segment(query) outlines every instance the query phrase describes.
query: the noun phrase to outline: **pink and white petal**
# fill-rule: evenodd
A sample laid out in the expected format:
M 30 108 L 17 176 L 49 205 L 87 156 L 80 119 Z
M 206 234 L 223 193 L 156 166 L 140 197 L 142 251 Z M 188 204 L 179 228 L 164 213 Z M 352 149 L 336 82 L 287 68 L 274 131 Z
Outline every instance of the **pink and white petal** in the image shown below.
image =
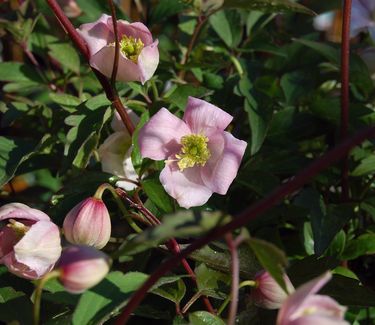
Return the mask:
M 200 206 L 206 203 L 213 193 L 210 189 L 206 187 L 202 180 L 198 169 L 193 167 L 185 169 L 182 173 L 174 162 L 166 165 L 164 169 L 161 171 L 160 178 L 161 183 L 168 194 L 177 200 L 178 203 L 181 207 L 188 208 L 196 206 Z
M 13 246 L 19 241 L 19 237 L 16 234 L 12 228 L 5 226 L 0 229 L 0 263 L 2 262 L 2 258 L 13 250 Z
M 277 319 L 277 325 L 283 325 L 290 324 L 286 322 L 290 319 L 290 316 L 294 314 L 304 303 L 307 298 L 311 295 L 317 292 L 332 278 L 332 274 L 329 272 L 327 272 L 322 275 L 316 278 L 315 278 L 301 286 L 291 295 L 289 297 L 284 303 L 282 307 L 279 311 Z
M 28 206 L 24 204 L 20 203 L 11 203 L 1 206 L 0 208 L 0 222 L 1 220 L 12 219 L 21 219 L 34 221 L 45 220 L 47 221 L 50 220 L 49 216 L 43 212 L 39 210 L 31 208 Z
M 140 22 L 130 23 L 124 20 L 118 20 L 118 31 L 120 36 L 120 40 L 122 35 L 130 36 L 136 39 L 141 39 L 141 40 L 145 46 L 147 46 L 153 43 L 153 40 L 152 35 L 148 28 L 142 23 Z
M 320 315 L 306 315 L 308 316 L 301 317 L 293 321 L 291 321 L 284 324 L 286 325 L 348 325 L 350 324 L 346 321 L 341 319 L 332 318 L 328 318 Z
M 204 184 L 212 190 L 212 191 L 223 195 L 227 193 L 229 187 L 236 176 L 244 153 L 247 146 L 246 142 L 238 139 L 228 132 L 223 132 L 212 136 L 209 138 L 208 147 L 211 153 L 211 156 L 204 167 L 201 168 L 201 174 Z
M 116 111 L 111 122 L 111 128 L 116 132 L 124 132 L 129 136 L 130 136 L 120 116 L 117 111 Z M 135 113 L 130 109 L 126 109 L 127 112 L 130 118 L 134 125 L 136 125 L 138 124 L 140 119 L 136 113 Z
M 150 158 L 154 160 L 163 160 L 178 153 L 181 147 L 180 142 L 182 136 L 192 133 L 184 121 L 180 119 L 171 113 L 166 108 L 161 108 L 143 127 L 140 131 L 138 141 L 141 154 L 144 157 Z
M 130 147 L 129 149 L 123 157 L 122 167 L 123 169 L 125 179 L 126 178 L 133 181 L 138 181 L 139 179 L 138 175 L 136 172 L 132 163 L 131 155 L 133 148 L 134 147 Z M 133 190 L 138 186 L 128 181 L 121 181 L 121 180 L 116 182 L 116 186 L 120 187 L 128 191 Z
M 219 130 L 223 131 L 229 124 L 233 118 L 232 116 L 221 109 L 203 100 L 193 97 L 189 97 L 183 119 L 191 129 L 193 133 L 198 134 L 203 134 L 209 136 Z
M 143 49 L 140 54 L 138 58 L 138 65 L 141 72 L 141 83 L 143 84 L 153 76 L 157 68 L 159 61 L 158 39 L 155 42 L 144 48 Z
M 47 272 L 55 263 L 61 255 L 61 248 L 59 228 L 53 223 L 49 221 L 39 221 L 30 228 L 23 237 L 14 247 L 14 255 L 17 262 L 25 265 L 32 270 L 35 271 L 38 276 L 41 276 Z
M 76 30 L 85 41 L 89 49 L 91 57 L 95 54 L 101 49 L 106 46 L 110 43 L 114 42 L 114 38 L 113 27 L 107 23 L 113 19 L 104 13 L 96 22 L 84 24 L 77 29 Z
M 4 257 L 1 262 L 7 267 L 10 272 L 20 277 L 25 278 L 31 280 L 39 279 L 41 277 L 52 269 L 53 265 L 48 269 L 46 269 L 44 273 L 40 274 L 38 274 L 35 270 L 31 269 L 26 265 L 18 262 L 15 257 L 13 252 Z

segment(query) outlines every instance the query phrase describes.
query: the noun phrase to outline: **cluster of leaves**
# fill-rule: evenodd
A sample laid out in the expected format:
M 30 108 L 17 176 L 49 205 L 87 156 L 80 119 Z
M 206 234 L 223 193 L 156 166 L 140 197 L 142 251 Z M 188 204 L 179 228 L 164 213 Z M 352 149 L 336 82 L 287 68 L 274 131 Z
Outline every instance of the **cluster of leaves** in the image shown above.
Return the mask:
M 171 236 L 186 244 L 255 203 L 337 143 L 340 120 L 340 45 L 328 41 L 312 28 L 313 12 L 319 13 L 341 7 L 341 1 L 309 0 L 309 9 L 291 0 L 225 0 L 222 8 L 206 18 L 186 64 L 183 59 L 199 20 L 195 1 L 160 0 L 142 2 L 142 12 L 135 7 L 125 13 L 119 5 L 118 18 L 143 20 L 159 40 L 160 62 L 156 75 L 143 86 L 136 83 L 116 84 L 123 103 L 142 117 L 134 136 L 132 160 L 137 172 L 148 174 L 141 182 L 145 206 L 162 220 L 162 225 L 134 235 L 109 197 L 105 199 L 113 215 L 113 241 L 105 249 L 114 256 L 113 270 L 102 283 L 84 294 L 74 296 L 65 292 L 57 282 L 49 282 L 46 289 L 43 317 L 45 324 L 71 323 L 80 325 L 101 323 L 118 314 L 131 295 L 168 254 L 163 245 Z M 0 5 L 2 48 L 0 67 L 1 96 L 0 177 L 2 202 L 21 202 L 45 210 L 60 226 L 66 214 L 76 203 L 93 194 L 103 182 L 116 183 L 116 178 L 102 171 L 96 150 L 110 132 L 111 105 L 87 63 L 78 54 L 44 1 L 34 0 L 19 5 L 16 0 Z M 310 185 L 295 193 L 247 226 L 252 238 L 239 249 L 241 280 L 251 279 L 262 267 L 268 269 L 280 282 L 282 269 L 289 264 L 287 271 L 296 286 L 331 268 L 336 275 L 324 291 L 342 304 L 349 306 L 348 319 L 357 325 L 375 317 L 375 299 L 372 292 L 375 245 L 375 189 L 373 185 L 375 163 L 373 142 L 367 141 L 351 152 L 350 159 L 350 201 L 342 203 L 340 197 L 340 166 L 333 166 L 314 179 Z M 182 212 L 165 192 L 158 179 L 162 164 L 141 158 L 137 142 L 137 131 L 162 106 L 181 117 L 188 96 L 200 97 L 224 109 L 234 116 L 230 132 L 249 143 L 239 174 L 226 196 L 214 195 L 205 206 Z M 182 268 L 161 279 L 136 311 L 135 321 L 183 324 L 223 324 L 223 320 L 206 312 L 198 297 L 208 295 L 217 309 L 229 294 L 231 257 L 225 242 L 216 241 L 189 256 L 195 264 L 198 287 L 192 287 Z M 351 57 L 350 75 L 351 87 L 350 132 L 374 124 L 374 84 L 367 66 L 357 53 L 369 40 L 364 37 L 355 44 Z M 16 278 L 0 267 L 0 321 L 30 323 L 32 285 L 28 281 Z M 274 322 L 276 313 L 255 308 L 248 297 L 248 288 L 240 291 L 239 324 L 266 324 Z M 102 13 L 109 13 L 106 1 L 77 0 L 83 14 L 73 20 L 75 26 L 96 20 Z M 176 312 L 189 305 L 188 317 L 176 316 Z

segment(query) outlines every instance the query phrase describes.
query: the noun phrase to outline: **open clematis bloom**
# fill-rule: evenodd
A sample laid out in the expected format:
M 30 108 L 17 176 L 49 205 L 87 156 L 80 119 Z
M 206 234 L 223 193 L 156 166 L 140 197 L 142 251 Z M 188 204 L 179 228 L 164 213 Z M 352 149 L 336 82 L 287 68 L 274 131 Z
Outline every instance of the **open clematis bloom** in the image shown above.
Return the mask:
M 255 277 L 256 286 L 251 292 L 251 297 L 255 305 L 263 308 L 270 309 L 276 309 L 280 308 L 285 300 L 287 299 L 288 295 L 279 285 L 272 277 L 267 271 L 260 271 Z M 284 274 L 284 280 L 289 294 L 293 293 L 295 290 L 293 285 L 290 280 L 286 274 Z
M 360 32 L 364 31 L 368 31 L 372 39 L 375 40 L 375 0 L 353 0 L 352 3 L 351 21 L 350 32 L 352 37 L 357 36 Z
M 122 20 L 118 20 L 117 23 L 119 39 L 120 51 L 117 76 L 117 80 L 126 82 L 133 81 L 139 81 L 143 84 L 153 76 L 159 62 L 158 40 L 153 41 L 152 35 L 146 26 L 139 22 L 132 23 Z M 81 25 L 77 30 L 87 44 L 90 56 L 90 65 L 106 76 L 111 78 L 115 52 L 115 40 L 112 20 L 111 16 L 104 14 L 95 22 Z
M 349 325 L 349 323 L 344 320 L 345 307 L 341 306 L 334 300 L 328 296 L 314 294 L 318 292 L 332 277 L 331 273 L 327 272 L 321 276 L 312 280 L 298 288 L 284 303 L 279 311 L 277 319 L 277 325 Z
M 180 206 L 186 208 L 203 205 L 214 192 L 224 195 L 235 178 L 247 145 L 247 143 L 224 131 L 234 117 L 219 108 L 203 100 L 189 97 L 186 109 L 182 120 L 170 113 L 167 109 L 163 108 L 149 120 L 139 132 L 139 145 L 142 156 L 157 160 L 165 160 L 165 166 L 160 175 L 160 180 L 167 193 L 177 200 Z
M 136 188 L 136 185 L 126 180 L 120 180 L 122 179 L 127 179 L 131 181 L 138 181 L 138 176 L 133 166 L 131 158 L 132 148 L 132 139 L 119 116 L 116 112 L 112 121 L 111 126 L 115 132 L 108 137 L 99 148 L 98 151 L 103 171 L 115 175 L 121 179 L 116 182 L 116 186 L 124 189 L 128 191 Z M 132 111 L 128 109 L 128 114 L 134 125 L 136 125 L 139 121 L 139 117 Z
M 60 234 L 58 228 L 44 212 L 31 208 L 26 205 L 19 203 L 11 203 L 5 205 L 0 208 L 0 221 L 3 225 L 0 224 L 0 263 L 6 265 L 9 271 L 21 277 L 29 279 L 38 279 L 51 270 L 60 256 L 61 252 Z

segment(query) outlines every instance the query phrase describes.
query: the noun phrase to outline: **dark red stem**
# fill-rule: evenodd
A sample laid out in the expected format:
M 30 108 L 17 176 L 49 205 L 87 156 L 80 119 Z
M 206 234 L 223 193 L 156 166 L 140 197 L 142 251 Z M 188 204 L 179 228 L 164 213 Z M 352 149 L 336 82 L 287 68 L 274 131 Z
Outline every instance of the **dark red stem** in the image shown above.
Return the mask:
M 352 0 L 344 0 L 343 16 L 342 31 L 341 54 L 341 122 L 340 137 L 341 141 L 346 138 L 348 134 L 349 124 L 349 69 L 350 47 L 350 24 Z M 347 154 L 343 158 L 341 173 L 342 201 L 349 201 L 349 160 Z
M 115 39 L 115 52 L 113 65 L 111 77 L 111 84 L 114 89 L 115 89 L 115 85 L 117 74 L 118 69 L 119 53 L 120 50 L 119 45 L 118 28 L 117 24 L 116 9 L 114 4 L 112 0 L 108 0 L 108 2 L 111 12 L 113 26 Z
M 46 0 L 46 1 L 64 29 L 78 49 L 89 63 L 90 58 L 90 54 L 86 44 L 67 17 L 59 5 L 55 0 Z M 113 89 L 108 79 L 98 71 L 94 69 L 92 69 L 103 88 L 106 94 L 107 98 L 111 101 L 113 106 L 119 114 L 122 120 L 130 135 L 132 135 L 134 131 L 134 126 L 128 115 L 124 106 L 116 93 L 115 89 Z
M 242 213 L 227 224 L 213 230 L 205 236 L 198 239 L 178 254 L 172 257 L 159 266 L 150 276 L 146 282 L 137 290 L 129 301 L 116 322 L 117 325 L 125 324 L 129 319 L 131 314 L 140 303 L 149 290 L 158 280 L 158 279 L 178 265 L 182 259 L 186 258 L 194 251 L 217 239 L 222 238 L 225 234 L 245 225 L 252 220 L 271 208 L 277 203 L 281 201 L 285 196 L 289 195 L 300 188 L 320 172 L 333 164 L 349 152 L 352 148 L 361 143 L 366 139 L 371 137 L 375 137 L 375 127 L 371 127 L 363 130 L 341 143 L 318 159 L 313 162 L 307 167 L 290 180 L 272 191 L 269 195 L 247 209 Z
M 235 321 L 237 312 L 238 302 L 239 280 L 239 260 L 236 242 L 234 241 L 231 233 L 227 233 L 225 237 L 229 249 L 231 254 L 231 271 L 232 275 L 231 296 L 231 302 L 227 321 L 227 325 L 235 325 Z

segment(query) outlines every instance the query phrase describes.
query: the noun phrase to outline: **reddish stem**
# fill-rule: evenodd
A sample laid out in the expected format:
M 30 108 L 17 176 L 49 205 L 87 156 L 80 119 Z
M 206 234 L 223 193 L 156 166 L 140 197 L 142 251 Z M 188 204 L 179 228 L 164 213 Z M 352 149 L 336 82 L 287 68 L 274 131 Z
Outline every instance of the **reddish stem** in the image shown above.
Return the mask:
M 113 26 L 115 39 L 115 52 L 113 65 L 111 77 L 111 83 L 113 88 L 115 88 L 115 84 L 117 75 L 118 68 L 119 54 L 120 49 L 119 46 L 118 27 L 117 24 L 116 11 L 115 6 L 112 0 L 108 0 L 108 2 L 111 12 Z
M 350 24 L 352 0 L 344 0 L 343 16 L 342 31 L 341 54 L 341 122 L 340 137 L 341 141 L 346 138 L 348 134 L 349 124 L 349 69 L 350 47 Z M 343 158 L 341 173 L 342 201 L 349 201 L 349 160 L 347 154 Z
M 235 325 L 235 321 L 237 312 L 238 302 L 239 280 L 239 260 L 236 241 L 234 241 L 231 233 L 227 233 L 225 237 L 229 249 L 231 254 L 231 271 L 232 275 L 231 296 L 231 301 L 227 323 L 227 325 Z
M 128 320 L 131 314 L 140 303 L 149 290 L 158 280 L 158 279 L 178 265 L 182 259 L 187 257 L 194 251 L 206 245 L 212 241 L 223 237 L 225 234 L 245 225 L 272 207 L 286 196 L 297 190 L 305 184 L 320 172 L 328 167 L 348 153 L 352 148 L 361 143 L 368 138 L 375 137 L 375 127 L 371 127 L 363 130 L 341 143 L 318 159 L 313 162 L 290 180 L 274 190 L 267 196 L 260 201 L 246 209 L 244 212 L 227 224 L 213 230 L 204 237 L 199 238 L 177 255 L 172 257 L 159 266 L 150 276 L 141 287 L 137 290 L 129 301 L 116 322 L 117 325 L 125 324 Z
M 46 1 L 64 29 L 78 49 L 89 63 L 90 58 L 90 54 L 86 44 L 67 17 L 59 5 L 55 0 L 46 0 Z M 113 89 L 108 79 L 98 71 L 94 69 L 92 69 L 102 86 L 106 94 L 107 98 L 111 101 L 113 106 L 119 114 L 122 120 L 130 135 L 132 135 L 134 131 L 134 126 L 128 115 L 124 106 L 116 93 L 115 89 Z

